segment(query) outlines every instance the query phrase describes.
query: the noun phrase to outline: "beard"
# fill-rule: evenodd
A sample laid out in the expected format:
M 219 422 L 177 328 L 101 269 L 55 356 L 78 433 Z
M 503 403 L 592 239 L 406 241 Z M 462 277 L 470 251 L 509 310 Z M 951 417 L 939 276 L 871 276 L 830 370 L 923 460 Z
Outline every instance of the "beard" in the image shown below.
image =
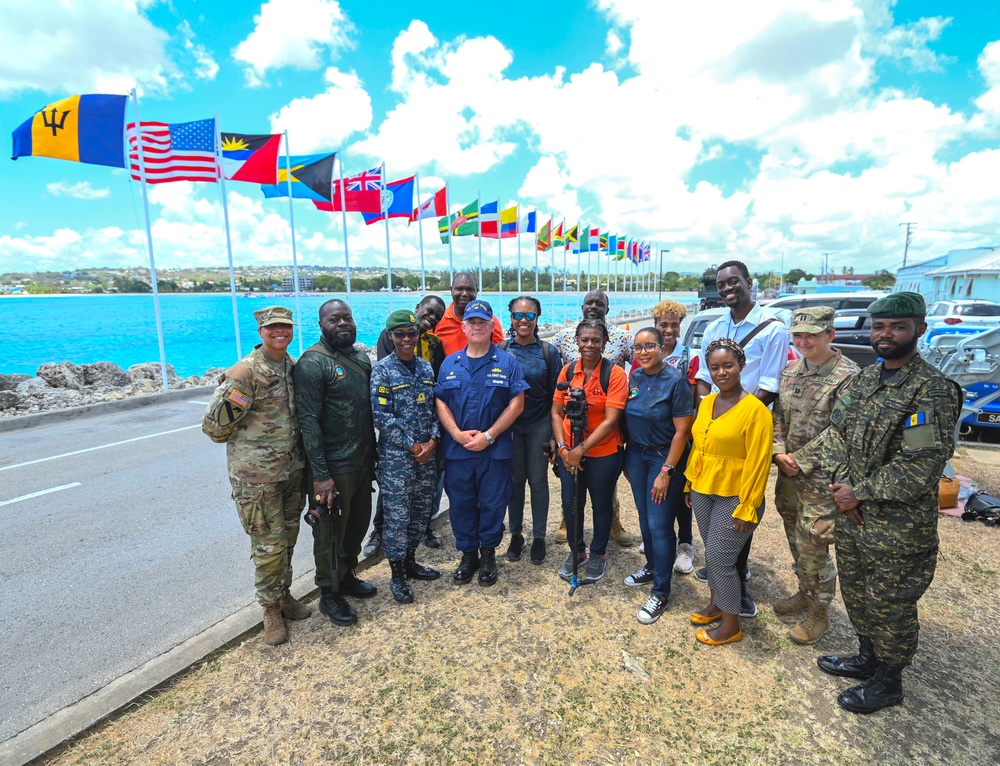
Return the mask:
M 356 343 L 357 335 L 356 328 L 350 331 L 350 335 L 346 337 L 342 335 L 336 336 L 323 329 L 321 333 L 328 344 L 339 350 L 346 350 L 351 348 Z
M 894 360 L 904 358 L 915 350 L 919 339 L 920 338 L 916 335 L 908 342 L 901 344 L 896 344 L 886 351 L 880 351 L 875 342 L 871 344 L 874 350 L 884 359 Z

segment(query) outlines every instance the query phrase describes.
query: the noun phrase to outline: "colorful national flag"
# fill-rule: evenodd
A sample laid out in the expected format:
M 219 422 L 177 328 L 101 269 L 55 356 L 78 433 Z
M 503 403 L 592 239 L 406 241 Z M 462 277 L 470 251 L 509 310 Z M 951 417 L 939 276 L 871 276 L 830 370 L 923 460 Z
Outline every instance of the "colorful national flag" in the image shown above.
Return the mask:
M 459 211 L 448 216 L 439 219 L 438 226 L 442 243 L 447 243 L 449 239 L 449 231 L 456 236 L 469 236 L 478 234 L 478 226 L 479 204 L 477 200 L 470 203 Z
M 511 238 L 517 236 L 518 232 L 517 227 L 517 216 L 518 208 L 516 206 L 499 211 L 499 222 L 500 238 Z M 496 223 L 488 223 L 484 217 L 482 221 L 482 237 L 497 238 L 496 228 Z
M 141 136 L 145 182 L 152 184 L 180 181 L 207 182 L 217 182 L 219 170 L 215 152 L 215 119 L 206 119 L 184 123 L 142 122 L 139 128 Z M 132 179 L 141 180 L 137 136 L 134 122 L 128 124 L 126 132 L 129 144 L 129 154 Z
M 277 184 L 262 185 L 261 190 L 266 198 L 289 197 L 289 179 L 291 183 L 291 197 L 329 202 L 330 196 L 330 185 L 336 153 L 322 153 L 321 154 L 292 156 L 288 158 L 279 154 Z M 324 190 L 315 190 L 299 178 L 300 174 L 312 183 L 326 179 L 327 184 Z M 290 160 L 291 171 L 288 170 Z
M 617 235 L 607 235 L 607 248 L 610 254 L 614 254 L 616 250 L 617 240 Z
M 589 228 L 588 243 L 589 251 L 594 252 L 598 252 L 600 247 L 600 236 L 598 228 Z
M 608 234 L 604 233 L 599 235 L 599 250 L 607 252 L 609 247 L 609 238 Z
M 499 205 L 498 201 L 482 203 L 479 213 L 479 225 L 476 232 L 477 236 L 481 232 L 483 236 L 489 236 L 496 238 L 498 229 L 499 209 Z
M 551 219 L 542 226 L 538 232 L 536 239 L 536 246 L 538 251 L 547 251 L 551 246 L 551 239 L 552 221 Z
M 554 232 L 551 245 L 553 247 L 560 247 L 564 245 L 564 222 L 561 222 Z
M 619 237 L 616 246 L 617 260 L 621 260 L 625 257 L 628 247 L 626 238 Z
M 588 252 L 590 248 L 589 237 L 589 228 L 583 226 L 580 231 L 579 246 L 579 252 Z
M 575 225 L 566 232 L 565 239 L 565 246 L 567 250 L 570 248 L 570 243 L 579 243 L 579 224 Z
M 280 150 L 281 134 L 269 135 L 260 135 L 229 133 L 220 133 L 221 164 L 224 176 L 227 180 L 266 184 L 275 184 L 278 178 L 278 158 Z
M 363 212 L 362 215 L 367 225 L 393 217 L 410 219 L 412 213 L 415 183 L 415 175 L 410 177 L 386 183 L 381 192 L 382 204 L 382 210 L 378 213 L 373 214 Z
M 530 211 L 525 217 L 522 222 L 522 230 L 526 233 L 537 233 L 537 211 Z
M 13 131 L 13 143 L 12 160 L 24 156 L 40 156 L 82 163 L 125 168 L 123 141 L 127 95 L 83 94 L 68 97 L 47 105 Z
M 340 179 L 332 180 L 332 196 L 329 204 L 316 204 L 317 209 L 339 212 L 343 209 L 347 212 L 354 212 L 380 214 L 382 209 L 382 167 L 380 166 L 344 179 L 344 192 L 341 194 Z
M 446 193 L 446 187 L 442 188 L 414 209 L 411 216 L 411 222 L 428 218 L 445 216 L 447 214 Z

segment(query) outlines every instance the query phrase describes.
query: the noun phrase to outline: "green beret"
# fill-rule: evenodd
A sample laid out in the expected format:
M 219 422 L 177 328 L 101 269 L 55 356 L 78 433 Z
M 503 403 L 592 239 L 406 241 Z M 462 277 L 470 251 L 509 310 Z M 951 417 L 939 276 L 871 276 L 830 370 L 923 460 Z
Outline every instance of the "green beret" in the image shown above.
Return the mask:
M 403 327 L 414 326 L 417 324 L 417 320 L 412 310 L 406 309 L 398 309 L 390 314 L 386 321 L 386 329 L 391 330 Z
M 924 318 L 926 314 L 926 302 L 921 294 L 913 292 L 897 292 L 879 299 L 869 305 L 868 311 L 872 317 L 887 318 Z

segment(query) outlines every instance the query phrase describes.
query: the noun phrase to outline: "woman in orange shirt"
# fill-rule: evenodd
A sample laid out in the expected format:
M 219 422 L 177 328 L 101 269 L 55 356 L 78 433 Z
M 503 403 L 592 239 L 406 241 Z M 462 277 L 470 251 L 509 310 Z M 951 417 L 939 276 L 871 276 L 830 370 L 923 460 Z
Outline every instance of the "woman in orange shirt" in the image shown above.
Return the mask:
M 746 363 L 743 348 L 728 337 L 709 343 L 704 354 L 713 383 L 720 391 L 707 395 L 701 402 L 692 432 L 693 446 L 686 470 L 686 502 L 693 509 L 705 547 L 711 599 L 707 608 L 690 616 L 692 624 L 706 626 L 718 622 L 716 627 L 699 629 L 696 634 L 697 640 L 708 645 L 718 645 L 740 641 L 742 637 L 739 615 L 741 608 L 740 576 L 736 569 L 736 560 L 744 544 L 758 524 L 764 507 L 764 493 L 770 469 L 774 422 L 767 407 L 741 384 L 741 371 Z
M 575 555 L 579 565 L 587 564 L 583 579 L 593 582 L 604 578 L 606 566 L 606 549 L 612 525 L 612 503 L 618 478 L 622 469 L 622 440 L 618 424 L 627 402 L 628 380 L 624 369 L 602 358 L 609 335 L 606 325 L 600 320 L 586 319 L 577 324 L 576 339 L 581 355 L 580 360 L 565 366 L 559 376 L 559 384 L 568 382 L 572 388 L 584 390 L 588 404 L 583 443 L 572 445 L 571 422 L 565 415 L 565 404 L 569 399 L 569 390 L 556 390 L 551 413 L 554 434 L 563 434 L 557 448 L 557 465 L 562 487 L 563 512 L 569 532 L 568 541 L 576 544 L 576 551 L 571 551 L 559 570 L 560 577 L 568 581 L 572 575 Z M 588 490 L 593 508 L 593 534 L 589 559 L 583 537 L 583 513 Z M 575 536 L 572 525 L 574 484 L 579 474 L 580 493 L 576 517 Z M 607 392 L 602 385 L 602 369 L 605 365 L 604 378 L 608 381 Z

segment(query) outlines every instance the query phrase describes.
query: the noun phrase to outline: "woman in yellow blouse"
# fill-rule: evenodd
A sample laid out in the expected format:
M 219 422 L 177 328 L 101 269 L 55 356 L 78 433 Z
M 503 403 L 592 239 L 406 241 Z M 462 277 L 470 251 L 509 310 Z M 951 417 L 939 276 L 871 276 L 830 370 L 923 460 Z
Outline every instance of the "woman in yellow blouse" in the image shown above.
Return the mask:
M 763 511 L 765 488 L 770 469 L 773 426 L 771 414 L 760 400 L 741 386 L 740 374 L 746 362 L 742 346 L 725 337 L 710 343 L 705 352 L 706 364 L 718 393 L 709 394 L 701 402 L 692 432 L 693 448 L 687 466 L 686 502 L 693 509 L 705 547 L 711 600 L 706 609 L 691 615 L 691 623 L 704 626 L 719 622 L 714 628 L 700 628 L 696 634 L 697 640 L 708 645 L 719 645 L 740 641 L 742 637 L 739 616 L 741 605 L 740 581 L 735 564 L 743 544 L 756 527 Z

